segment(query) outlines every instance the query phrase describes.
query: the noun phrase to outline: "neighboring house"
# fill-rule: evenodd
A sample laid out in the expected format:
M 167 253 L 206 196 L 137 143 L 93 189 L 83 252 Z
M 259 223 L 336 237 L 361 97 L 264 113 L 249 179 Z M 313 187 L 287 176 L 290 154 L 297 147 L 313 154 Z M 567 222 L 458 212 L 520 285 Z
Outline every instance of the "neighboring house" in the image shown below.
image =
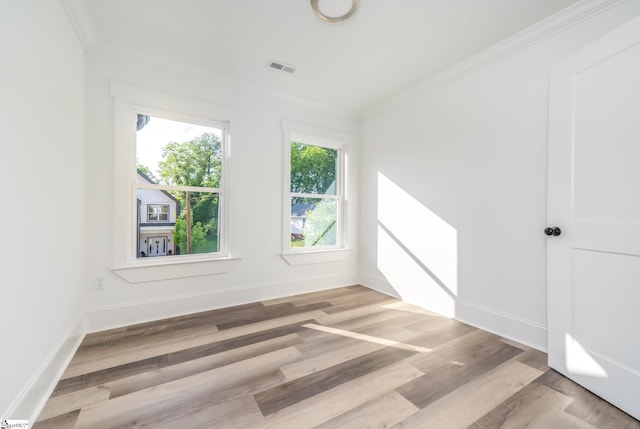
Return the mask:
M 163 256 L 179 254 L 179 249 L 174 242 L 174 235 L 176 219 L 180 214 L 180 204 L 178 200 L 166 191 L 151 189 L 137 189 L 137 241 L 138 257 L 146 257 Z M 155 184 L 155 182 L 139 170 L 137 170 L 137 184 Z
M 307 217 L 309 212 L 314 210 L 316 204 L 310 203 L 302 203 L 298 204 L 294 204 L 291 208 L 291 239 L 300 239 L 304 238 L 304 228 L 306 224 Z

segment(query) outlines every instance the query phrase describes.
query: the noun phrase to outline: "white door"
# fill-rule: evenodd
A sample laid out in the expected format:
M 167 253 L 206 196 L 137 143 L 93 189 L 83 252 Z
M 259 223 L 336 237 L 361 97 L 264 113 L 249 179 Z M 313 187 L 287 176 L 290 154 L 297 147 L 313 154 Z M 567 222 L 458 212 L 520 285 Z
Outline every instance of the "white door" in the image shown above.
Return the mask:
M 554 70 L 551 77 L 549 139 L 549 184 L 548 217 L 549 227 L 559 226 L 562 234 L 548 237 L 548 329 L 549 365 L 635 417 L 640 419 L 640 16 L 567 59 Z
M 166 251 L 167 237 L 149 237 L 148 240 L 148 256 L 152 257 L 153 256 L 166 256 Z

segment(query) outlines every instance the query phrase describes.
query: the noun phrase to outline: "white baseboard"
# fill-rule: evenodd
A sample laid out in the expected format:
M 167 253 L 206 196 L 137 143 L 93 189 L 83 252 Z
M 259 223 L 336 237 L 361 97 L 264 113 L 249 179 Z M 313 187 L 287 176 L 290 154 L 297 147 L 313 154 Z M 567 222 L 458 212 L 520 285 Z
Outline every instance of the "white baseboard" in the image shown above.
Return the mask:
M 547 352 L 547 329 L 544 325 L 507 314 L 501 313 L 492 309 L 456 298 L 455 305 L 455 314 L 453 318 L 462 322 L 536 349 L 542 351 Z M 391 284 L 382 277 L 369 274 L 362 274 L 360 283 L 369 288 L 397 298 L 401 298 Z M 411 302 L 430 311 L 449 317 L 452 315 L 442 313 L 438 308 L 430 308 L 429 303 L 417 302 Z
M 391 285 L 382 275 L 376 275 L 366 274 L 361 276 L 362 284 L 374 290 L 397 298 L 409 303 L 449 318 L 455 318 L 455 297 L 445 292 L 441 289 L 434 289 L 430 290 L 418 285 L 409 285 L 402 290 L 398 290 Z
M 84 336 L 84 317 L 81 316 L 43 362 L 27 383 L 7 410 L 2 414 L 3 418 L 28 419 L 31 424 L 35 422 L 38 416 L 79 346 Z
M 201 293 L 181 295 L 159 299 L 134 302 L 121 305 L 97 308 L 89 310 L 86 314 L 86 326 L 87 332 L 95 332 L 140 323 L 204 311 L 295 295 L 357 284 L 357 276 L 353 274 L 345 274 L 301 279 L 289 282 L 277 282 L 263 283 Z
M 361 279 L 360 284 L 368 288 L 387 295 L 396 298 L 401 299 L 400 297 L 393 287 L 382 277 L 374 275 L 366 274 L 361 274 Z
M 460 321 L 536 349 L 545 352 L 547 351 L 547 330 L 546 326 L 538 323 L 506 314 L 472 303 L 458 300 L 456 304 L 456 319 Z

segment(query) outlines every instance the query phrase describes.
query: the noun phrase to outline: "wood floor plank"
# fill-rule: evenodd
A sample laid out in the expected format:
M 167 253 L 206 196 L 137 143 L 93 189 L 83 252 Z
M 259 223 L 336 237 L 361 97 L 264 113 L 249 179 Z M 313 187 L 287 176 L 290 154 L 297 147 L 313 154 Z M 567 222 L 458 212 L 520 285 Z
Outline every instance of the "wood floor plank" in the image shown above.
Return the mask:
M 352 320 L 333 324 L 329 326 L 339 329 L 363 334 L 372 336 L 383 337 L 392 340 L 404 340 L 416 335 L 415 332 L 407 330 L 405 326 L 415 320 L 415 316 L 410 314 L 400 312 L 396 312 L 395 316 L 386 320 L 373 321 L 370 323 L 356 323 Z
M 605 427 L 608 429 L 640 429 L 640 421 L 636 420 L 623 411 L 608 403 L 599 397 L 585 390 L 582 394 L 577 397 L 565 411 L 569 414 L 596 427 Z
M 332 305 L 332 307 L 326 309 L 325 313 L 330 314 L 356 308 L 362 305 L 367 305 L 376 304 L 381 305 L 389 303 L 390 297 L 372 291 L 364 289 L 357 291 L 340 299 L 329 301 Z
M 352 286 L 168 318 L 91 334 L 86 336 L 34 425 L 36 429 L 183 428 L 280 428 L 285 429 L 410 427 L 448 429 L 467 427 L 474 429 L 517 428 L 640 429 L 639 422 L 546 366 L 546 354 L 518 343 L 441 316 L 361 286 Z
M 583 429 L 592 429 L 591 425 L 565 413 L 564 409 L 572 402 L 572 398 L 561 394 L 538 383 L 531 383 L 505 401 L 493 410 L 475 422 L 471 429 L 506 429 L 529 428 L 548 428 L 555 427 Z M 560 422 L 563 426 L 557 426 Z
M 136 427 L 142 428 L 165 429 L 173 429 L 177 428 L 184 429 L 226 428 L 259 427 L 262 416 L 257 405 L 250 396 L 243 396 L 232 401 L 216 404 L 217 403 L 209 404 L 193 409 L 187 414 L 181 414 L 167 413 L 166 418 L 159 418 L 159 415 L 137 423 Z M 166 416 L 163 412 L 162 417 Z
M 402 311 L 439 318 L 445 318 L 445 317 L 436 313 L 432 312 L 428 310 L 406 302 L 397 300 L 394 300 L 388 304 L 383 304 L 381 308 L 388 309 L 392 309 Z
M 364 428 L 373 429 L 381 429 L 388 428 L 398 423 L 419 411 L 413 404 L 395 391 L 392 391 L 388 393 L 351 410 L 316 427 L 316 429 L 360 429 Z
M 548 358 L 546 353 L 534 349 L 530 349 L 525 351 L 516 358 L 517 360 L 541 371 L 546 372 L 549 368 L 547 365 Z
M 316 310 L 309 312 L 301 313 L 251 324 L 216 332 L 203 334 L 199 332 L 193 335 L 187 335 L 155 342 L 147 342 L 131 347 L 127 350 L 117 350 L 99 354 L 74 358 L 63 375 L 63 379 L 109 368 L 165 354 L 177 352 L 190 348 L 204 345 L 245 335 L 267 330 L 294 323 L 298 323 L 316 319 L 324 314 L 322 311 Z
M 476 331 L 476 328 L 474 328 L 469 325 L 458 322 L 448 326 L 444 325 L 428 331 L 423 331 L 415 329 L 415 324 L 404 328 L 407 330 L 416 332 L 415 336 L 411 337 L 410 343 L 429 348 L 435 348 L 452 340 L 455 340 L 469 333 Z
M 162 355 L 114 366 L 96 371 L 61 379 L 57 384 L 52 395 L 54 397 L 66 394 L 122 378 L 155 370 L 163 367 L 168 364 L 168 359 L 167 355 Z
M 80 410 L 84 408 L 98 403 L 107 401 L 110 397 L 110 391 L 107 387 L 101 386 L 93 386 L 82 390 L 67 394 L 54 397 L 49 400 L 41 412 L 39 417 L 44 420 L 57 416 Z
M 138 374 L 144 374 L 151 370 L 155 370 L 179 363 L 222 352 L 248 344 L 252 344 L 272 338 L 276 338 L 300 331 L 302 329 L 299 324 L 291 324 L 228 339 L 185 349 L 162 356 L 157 356 L 139 361 L 133 362 L 62 380 L 55 389 L 54 395 L 72 392 L 99 383 L 106 383 Z
M 68 413 L 45 419 L 39 417 L 37 422 L 34 424 L 32 429 L 74 429 L 80 410 L 76 410 Z
M 421 353 L 427 353 L 433 351 L 430 349 L 402 342 L 397 339 L 389 339 L 384 337 L 367 335 L 352 331 L 347 331 L 327 326 L 310 323 L 302 326 L 311 330 L 315 330 L 330 334 L 338 337 L 355 339 L 355 340 L 368 342 L 378 344 L 382 344 L 388 346 Z M 407 335 L 401 335 L 394 338 L 402 338 Z
M 173 352 L 167 355 L 167 360 L 169 365 L 185 362 L 207 356 L 214 355 L 246 346 L 264 342 L 272 339 L 276 339 L 294 334 L 302 330 L 301 324 L 311 322 L 309 321 L 302 321 L 298 323 L 289 324 L 234 337 Z
M 384 345 L 364 341 L 360 341 L 349 338 L 341 338 L 337 340 L 334 338 L 330 339 L 336 343 L 336 348 L 317 347 L 309 348 L 309 343 L 305 344 L 304 352 L 298 347 L 304 358 L 280 368 L 289 381 L 314 373 L 367 354 L 388 347 Z
M 313 303 L 302 306 L 295 306 L 290 303 L 285 303 L 264 307 L 258 312 L 252 309 L 246 310 L 243 312 L 238 312 L 215 319 L 216 326 L 220 330 L 228 329 L 240 326 L 283 317 L 291 315 L 303 313 L 316 310 L 321 310 L 332 306 L 329 303 L 323 302 Z
M 242 381 L 234 382 L 222 388 L 215 388 L 208 384 L 197 389 L 187 391 L 180 395 L 155 405 L 149 410 L 144 410 L 136 415 L 135 427 L 179 427 L 200 428 L 219 427 L 223 428 L 241 426 L 248 422 L 258 428 L 262 415 L 252 395 L 284 382 L 284 376 L 276 370 L 261 374 Z M 236 404 L 245 404 L 246 410 L 241 407 L 237 409 Z M 248 410 L 250 416 L 246 415 Z
M 499 337 L 484 331 L 476 330 L 453 339 L 434 348 L 431 353 L 419 354 L 413 356 L 407 359 L 407 362 L 427 373 L 436 369 L 449 362 L 459 362 L 464 360 L 470 356 L 480 355 L 490 353 L 498 346 Z
M 201 397 L 240 381 L 245 381 L 259 374 L 272 371 L 282 365 L 296 359 L 300 356 L 294 346 L 283 349 L 229 365 L 135 392 L 82 410 L 76 424 L 76 429 L 105 428 L 116 428 L 125 425 L 129 422 L 155 418 L 163 409 L 171 408 L 171 403 L 178 397 Z
M 128 377 L 104 384 L 111 392 L 111 399 L 173 381 L 224 366 L 229 365 L 295 345 L 301 342 L 300 338 L 294 334 L 284 336 L 238 348 L 224 352 L 184 362 Z M 282 374 L 282 382 L 286 381 Z
M 535 379 L 540 375 L 540 371 L 514 360 L 511 360 L 483 374 L 422 409 L 397 425 L 393 428 L 432 428 L 465 429 L 487 413 Z
M 108 343 L 109 345 L 117 344 L 118 341 L 125 341 L 135 337 L 147 337 L 150 335 L 160 334 L 183 330 L 191 330 L 197 327 L 206 327 L 211 330 L 216 330 L 217 328 L 211 319 L 211 314 L 227 314 L 228 309 L 219 309 L 163 319 L 162 321 L 152 321 L 99 332 L 90 333 L 86 335 L 79 350 L 89 349 L 93 346 L 102 346 Z M 252 304 L 238 306 L 238 308 L 252 308 L 255 310 L 261 307 L 260 303 L 254 303 Z
M 373 305 L 357 307 L 352 309 L 327 315 L 317 321 L 324 325 L 338 327 L 342 329 L 354 329 L 369 325 L 374 323 L 387 321 L 407 314 L 400 311 L 394 310 L 388 310 L 382 309 L 378 303 Z
M 214 324 L 208 323 L 199 323 L 193 326 L 185 326 L 179 329 L 161 329 L 147 334 L 135 332 L 135 335 L 131 335 L 127 332 L 123 335 L 116 335 L 100 344 L 94 344 L 90 346 L 81 346 L 74 357 L 78 362 L 86 358 L 106 353 L 112 354 L 119 353 L 126 353 L 130 350 L 142 347 L 146 344 L 155 344 L 163 342 L 171 342 L 178 338 L 200 336 L 204 336 L 216 333 L 218 330 Z
M 289 428 L 294 428 L 298 429 L 313 428 L 393 390 L 398 387 L 422 375 L 422 372 L 403 362 L 399 362 L 368 374 L 356 379 L 320 393 L 315 396 L 296 403 L 273 414 L 266 416 L 261 423 L 260 429 Z M 255 429 L 248 426 L 247 429 Z
M 497 341 L 494 348 L 486 347 L 480 353 L 469 355 L 460 355 L 457 360 L 450 361 L 408 384 L 402 387 L 398 391 L 419 408 L 423 408 L 476 378 L 481 374 L 485 373 L 514 357 L 523 351 L 510 345 Z
M 566 412 L 597 427 L 607 427 L 607 429 L 640 429 L 640 422 L 619 409 L 613 406 L 574 382 L 554 370 L 550 369 L 541 376 L 536 382 L 548 387 L 567 396 L 574 398 L 574 402 L 567 408 Z
M 415 352 L 389 347 L 371 352 L 325 369 L 310 374 L 255 395 L 256 400 L 262 412 L 266 416 L 325 391 L 390 365 L 409 356 Z

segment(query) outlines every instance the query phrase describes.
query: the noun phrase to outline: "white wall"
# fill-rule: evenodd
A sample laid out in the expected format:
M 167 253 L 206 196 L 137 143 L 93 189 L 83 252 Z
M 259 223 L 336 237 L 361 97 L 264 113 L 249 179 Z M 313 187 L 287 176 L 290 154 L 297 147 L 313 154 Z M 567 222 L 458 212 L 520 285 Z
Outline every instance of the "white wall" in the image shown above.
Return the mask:
M 57 352 L 72 349 L 77 336 L 79 318 L 83 311 L 84 265 L 84 122 L 84 53 L 60 2 L 47 0 L 10 0 L 3 2 L 0 17 L 0 131 L 1 135 L 0 180 L 3 184 L 0 224 L 2 228 L 0 283 L 0 298 L 2 318 L 0 329 L 0 418 L 29 419 L 64 364 L 65 353 Z
M 363 123 L 361 153 L 361 270 L 364 284 L 515 339 L 542 349 L 546 349 L 546 238 L 542 232 L 546 224 L 548 77 L 553 64 L 640 12 L 640 1 L 630 1 L 487 66 L 421 93 L 369 116 Z
M 88 55 L 87 79 L 88 119 L 87 177 L 88 193 L 88 273 L 105 277 L 105 291 L 87 290 L 88 330 L 96 330 L 179 314 L 351 284 L 357 283 L 357 204 L 350 205 L 352 225 L 349 241 L 354 250 L 346 260 L 320 264 L 291 266 L 281 258 L 282 240 L 283 157 L 282 120 L 287 119 L 356 135 L 357 123 L 353 117 L 298 106 L 294 103 L 261 96 L 255 92 L 213 81 L 210 76 L 200 76 L 195 72 L 181 69 L 175 64 L 149 66 L 123 58 Z M 232 207 L 233 241 L 232 256 L 240 256 L 240 261 L 229 273 L 132 284 L 112 272 L 114 260 L 113 218 L 122 214 L 114 212 L 114 99 L 110 94 L 110 80 L 117 81 L 187 98 L 194 98 L 234 110 L 237 121 L 231 124 L 231 169 L 228 183 Z M 357 186 L 357 166 L 352 164 L 352 190 Z

